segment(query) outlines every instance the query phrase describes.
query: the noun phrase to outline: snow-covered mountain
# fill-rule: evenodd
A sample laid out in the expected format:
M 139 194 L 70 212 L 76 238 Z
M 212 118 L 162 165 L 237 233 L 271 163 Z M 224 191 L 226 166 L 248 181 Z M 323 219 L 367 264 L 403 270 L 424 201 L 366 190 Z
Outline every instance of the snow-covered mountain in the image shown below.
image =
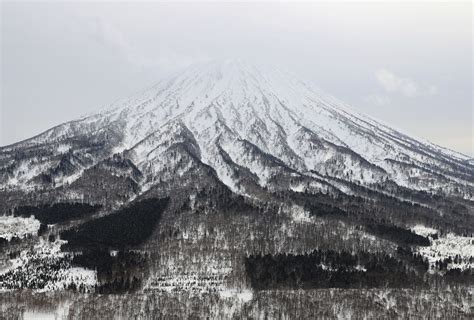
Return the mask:
M 140 172 L 140 179 L 136 178 L 138 193 L 146 191 L 156 183 L 158 177 L 162 181 L 177 173 L 182 174 L 200 165 L 211 166 L 219 179 L 233 191 L 245 195 L 251 195 L 255 188 L 290 189 L 297 191 L 339 189 L 346 193 L 354 193 L 346 182 L 392 193 L 395 187 L 453 196 L 472 200 L 474 193 L 474 167 L 468 157 L 430 143 L 413 138 L 356 111 L 345 104 L 287 73 L 276 69 L 256 67 L 247 63 L 233 60 L 193 66 L 162 81 L 152 88 L 131 98 L 118 102 L 101 112 L 57 126 L 35 137 L 0 149 L 0 187 L 4 190 L 27 190 L 47 186 L 56 187 L 74 182 L 92 168 L 119 155 Z
M 130 99 L 123 100 L 98 113 L 57 126 L 33 138 L 0 149 L 0 298 L 6 307 L 0 309 L 0 319 L 27 318 L 28 312 L 48 311 L 51 317 L 101 319 L 130 318 L 214 319 L 249 318 L 293 319 L 336 318 L 471 318 L 474 252 L 474 169 L 472 158 L 409 136 L 358 112 L 288 73 L 270 68 L 257 67 L 238 61 L 192 66 Z

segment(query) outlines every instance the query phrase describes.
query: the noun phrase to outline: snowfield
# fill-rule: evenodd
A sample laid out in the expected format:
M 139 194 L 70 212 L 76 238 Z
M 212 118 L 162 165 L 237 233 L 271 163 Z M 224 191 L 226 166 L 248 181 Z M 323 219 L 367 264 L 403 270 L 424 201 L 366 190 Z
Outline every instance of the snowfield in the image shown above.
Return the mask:
M 474 237 L 466 237 L 457 235 L 450 233 L 433 238 L 433 236 L 439 234 L 438 230 L 420 225 L 412 227 L 412 231 L 418 234 L 429 238 L 432 245 L 425 247 L 421 246 L 416 248 L 416 251 L 428 259 L 430 265 L 434 265 L 437 261 L 441 261 L 450 258 L 453 260 L 448 264 L 447 269 L 458 269 L 462 270 L 471 269 L 474 267 Z
M 9 216 L 0 216 L 0 238 L 3 238 L 9 241 L 14 237 L 20 238 L 24 238 L 28 235 L 36 235 L 40 227 L 40 222 L 32 216 L 28 218 Z

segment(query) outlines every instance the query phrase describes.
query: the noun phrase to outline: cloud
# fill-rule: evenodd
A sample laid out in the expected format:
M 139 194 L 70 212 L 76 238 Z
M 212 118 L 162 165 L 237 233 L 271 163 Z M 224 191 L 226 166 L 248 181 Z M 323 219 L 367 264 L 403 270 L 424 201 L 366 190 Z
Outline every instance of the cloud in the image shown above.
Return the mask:
M 388 96 L 384 95 L 374 94 L 370 94 L 372 95 L 369 95 L 364 98 L 365 100 L 366 101 L 374 105 L 381 106 L 382 106 L 386 105 L 390 103 L 390 99 Z
M 94 38 L 103 45 L 110 48 L 124 57 L 126 61 L 138 68 L 154 67 L 159 64 L 155 61 L 145 56 L 138 51 L 129 41 L 119 29 L 104 18 L 99 16 L 95 16 L 92 21 L 93 23 L 92 27 Z
M 433 95 L 437 94 L 437 87 L 433 85 L 428 86 L 424 86 L 418 83 L 410 78 L 397 76 L 392 72 L 386 69 L 380 69 L 375 72 L 375 76 L 380 85 L 383 87 L 386 92 L 396 94 L 394 93 L 398 93 L 406 97 L 411 97 Z
M 130 65 L 139 70 L 148 69 L 173 70 L 187 66 L 193 63 L 210 60 L 208 56 L 194 50 L 184 54 L 178 52 L 165 45 L 160 45 L 158 53 L 146 50 L 135 44 L 115 25 L 105 17 L 97 15 L 91 16 L 78 16 L 79 23 L 85 24 L 87 28 L 90 37 L 103 46 L 109 48 L 114 52 L 119 55 Z

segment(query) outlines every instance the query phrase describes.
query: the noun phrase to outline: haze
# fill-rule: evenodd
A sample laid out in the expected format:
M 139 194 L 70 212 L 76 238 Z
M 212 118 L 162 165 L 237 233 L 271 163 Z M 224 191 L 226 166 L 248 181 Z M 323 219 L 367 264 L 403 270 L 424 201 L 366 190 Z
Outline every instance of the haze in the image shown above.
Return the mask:
M 23 3 L 1 2 L 2 13 L 0 145 L 7 145 L 35 135 L 57 124 L 74 119 L 148 87 L 169 73 L 192 64 L 216 59 L 237 58 L 282 66 L 365 113 L 414 135 L 468 155 L 474 155 L 472 131 L 473 118 L 472 89 L 472 7 L 471 3 L 304 3 L 293 4 L 287 3 L 139 3 Z

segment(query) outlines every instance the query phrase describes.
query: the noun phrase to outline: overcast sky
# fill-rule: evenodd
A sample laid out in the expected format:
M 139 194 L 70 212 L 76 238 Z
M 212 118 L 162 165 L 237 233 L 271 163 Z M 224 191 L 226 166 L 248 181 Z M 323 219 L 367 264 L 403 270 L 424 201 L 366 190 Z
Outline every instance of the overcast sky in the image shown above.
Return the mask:
M 472 47 L 472 6 L 471 2 L 459 3 L 302 3 L 221 4 L 215 3 L 140 3 L 22 3 L 1 1 L 1 82 L 0 145 L 5 145 L 30 137 L 64 121 L 71 120 L 148 87 L 171 72 L 191 64 L 215 59 L 238 58 L 251 61 L 263 61 L 283 66 L 361 111 L 414 135 L 463 153 L 473 156 Z

